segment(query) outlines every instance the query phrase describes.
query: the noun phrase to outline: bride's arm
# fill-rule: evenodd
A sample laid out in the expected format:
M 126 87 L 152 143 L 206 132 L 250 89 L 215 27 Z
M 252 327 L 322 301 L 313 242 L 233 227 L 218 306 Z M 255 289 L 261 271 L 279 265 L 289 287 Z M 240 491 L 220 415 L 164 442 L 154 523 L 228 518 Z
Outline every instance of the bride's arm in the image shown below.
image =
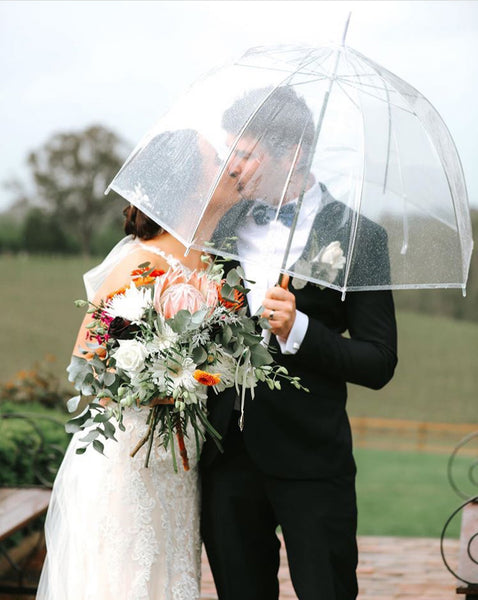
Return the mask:
M 128 255 L 116 266 L 105 280 L 99 289 L 93 301 L 95 305 L 99 304 L 101 300 L 105 298 L 110 294 L 128 285 L 132 279 L 131 272 L 138 268 L 139 265 L 149 261 L 151 268 L 160 269 L 167 271 L 169 267 L 165 259 L 153 252 L 148 251 L 143 247 Z M 87 325 L 92 321 L 94 315 L 87 313 L 82 321 L 73 350 L 72 354 L 81 357 L 89 356 L 81 353 L 81 349 L 88 350 L 87 342 L 89 342 Z M 93 353 L 90 353 L 89 357 L 93 357 Z

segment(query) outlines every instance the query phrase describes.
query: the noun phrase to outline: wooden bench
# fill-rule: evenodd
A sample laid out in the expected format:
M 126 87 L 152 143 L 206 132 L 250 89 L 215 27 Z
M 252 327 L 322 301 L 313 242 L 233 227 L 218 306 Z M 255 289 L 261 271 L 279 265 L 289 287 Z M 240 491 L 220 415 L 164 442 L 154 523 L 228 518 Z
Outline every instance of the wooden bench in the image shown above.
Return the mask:
M 27 553 L 27 560 L 18 560 L 14 557 L 15 549 L 7 549 L 7 542 L 15 533 L 26 528 L 40 517 L 44 516 L 47 510 L 51 496 L 51 488 L 54 476 L 59 465 L 63 451 L 61 447 L 51 445 L 46 443 L 39 424 L 43 418 L 64 427 L 60 421 L 41 415 L 25 415 L 18 413 L 2 413 L 0 419 L 5 426 L 7 420 L 20 419 L 29 424 L 32 430 L 32 437 L 36 437 L 37 443 L 32 445 L 31 458 L 32 464 L 42 465 L 42 471 L 34 469 L 36 482 L 32 484 L 0 487 L 0 553 L 6 560 L 6 567 L 15 573 L 15 580 L 0 582 L 0 594 L 35 595 L 36 586 L 24 584 L 25 577 L 30 555 L 34 556 L 43 540 L 43 532 L 35 533 L 33 540 L 37 537 L 37 542 Z
M 46 513 L 51 495 L 51 489 L 33 488 L 0 488 L 0 543 L 9 538 L 18 531 L 24 528 Z M 0 550 L 10 566 L 17 574 L 17 585 L 0 583 L 0 593 L 11 593 L 23 595 L 34 595 L 37 587 L 23 585 L 23 570 L 4 548 L 0 544 Z

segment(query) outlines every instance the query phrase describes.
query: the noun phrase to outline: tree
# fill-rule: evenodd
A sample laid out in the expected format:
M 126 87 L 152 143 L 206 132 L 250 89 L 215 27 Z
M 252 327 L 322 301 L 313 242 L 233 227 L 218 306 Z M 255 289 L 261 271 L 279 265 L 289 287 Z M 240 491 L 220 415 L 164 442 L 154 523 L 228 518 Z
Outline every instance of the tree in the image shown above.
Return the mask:
M 33 207 L 29 211 L 23 223 L 23 248 L 29 252 L 36 253 L 68 253 L 76 250 L 66 235 L 57 218 L 54 214 L 49 214 L 37 207 Z
M 116 134 L 101 126 L 92 126 L 80 132 L 60 133 L 53 136 L 39 149 L 30 153 L 27 160 L 33 180 L 33 189 L 29 194 L 24 191 L 17 198 L 30 206 L 41 208 L 49 214 L 64 232 L 72 238 L 80 247 L 83 254 L 90 254 L 93 235 L 107 223 L 121 223 L 121 206 L 116 193 L 111 192 L 108 197 L 104 197 L 104 191 L 124 162 L 127 151 L 124 143 Z

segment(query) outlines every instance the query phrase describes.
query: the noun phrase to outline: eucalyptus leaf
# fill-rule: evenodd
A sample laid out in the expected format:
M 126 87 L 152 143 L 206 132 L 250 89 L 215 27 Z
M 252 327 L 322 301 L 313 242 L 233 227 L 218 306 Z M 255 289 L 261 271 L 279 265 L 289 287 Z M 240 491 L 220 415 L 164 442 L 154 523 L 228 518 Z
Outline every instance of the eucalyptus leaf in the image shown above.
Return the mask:
M 267 349 L 261 344 L 258 344 L 250 348 L 251 357 L 251 361 L 254 367 L 259 367 L 263 365 L 271 364 L 274 361 Z
M 75 306 L 79 308 L 84 307 L 90 304 L 89 303 L 89 302 L 85 300 L 81 299 L 78 299 L 74 301 Z
M 233 287 L 241 283 L 241 279 L 240 277 L 235 269 L 233 269 L 228 272 L 226 279 L 227 284 Z
M 221 289 L 221 295 L 225 300 L 234 302 L 233 301 L 235 300 L 234 295 L 234 291 L 232 287 L 227 283 L 224 283 Z
M 72 413 L 76 411 L 81 400 L 81 395 L 78 395 L 71 398 L 67 401 L 67 408 L 68 412 Z
M 175 316 L 167 320 L 167 324 L 172 328 L 174 332 L 178 333 L 182 333 L 187 331 L 191 320 L 191 314 L 186 310 L 181 310 L 177 312 Z
M 104 374 L 103 379 L 103 383 L 104 385 L 109 387 L 110 386 L 115 382 L 116 376 L 114 372 L 106 371 Z
M 72 421 L 69 421 L 65 423 L 65 429 L 66 433 L 72 434 L 77 433 L 77 432 L 82 430 L 82 429 L 81 425 Z
M 99 413 L 96 415 L 95 416 L 93 420 L 96 423 L 102 423 L 107 422 L 110 418 L 110 417 L 107 413 L 103 412 L 104 413 Z
M 114 435 L 116 431 L 115 427 L 110 421 L 104 423 L 104 434 L 106 438 L 111 439 L 117 441 Z
M 79 415 L 69 420 L 65 425 L 65 430 L 69 433 L 74 433 L 79 430 L 84 428 L 85 424 L 90 420 L 91 416 L 91 412 L 88 408 Z
M 223 328 L 222 333 L 222 342 L 225 346 L 226 345 L 231 341 L 233 335 L 233 331 L 229 325 L 225 325 Z
M 72 356 L 70 363 L 66 370 L 68 374 L 68 380 L 71 382 L 75 382 L 79 379 L 82 380 L 87 373 L 91 372 L 91 367 L 86 359 L 76 356 Z
M 101 454 L 105 455 L 104 454 L 104 444 L 98 440 L 94 440 L 93 443 L 93 448 Z
M 245 280 L 246 278 L 245 273 L 242 267 L 241 266 L 237 266 L 235 269 L 240 278 Z
M 202 346 L 198 346 L 193 349 L 193 350 L 191 354 L 192 360 L 198 365 L 204 363 L 207 359 L 207 353 L 204 348 L 200 347 Z
M 98 429 L 94 429 L 90 431 L 89 431 L 87 435 L 83 438 L 80 439 L 81 442 L 89 443 L 95 440 L 99 436 L 100 432 Z

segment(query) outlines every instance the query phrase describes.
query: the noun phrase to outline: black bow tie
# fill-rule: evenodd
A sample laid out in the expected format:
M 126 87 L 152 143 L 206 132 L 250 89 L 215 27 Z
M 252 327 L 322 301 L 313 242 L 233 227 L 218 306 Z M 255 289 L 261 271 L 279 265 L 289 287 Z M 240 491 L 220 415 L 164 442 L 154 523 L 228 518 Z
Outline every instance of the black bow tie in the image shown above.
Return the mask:
M 256 224 L 261 226 L 267 224 L 276 218 L 277 208 L 261 203 L 256 203 L 252 209 L 252 215 Z M 296 209 L 296 202 L 292 203 L 288 203 L 282 206 L 279 211 L 277 217 L 286 227 L 291 227 L 294 217 Z

